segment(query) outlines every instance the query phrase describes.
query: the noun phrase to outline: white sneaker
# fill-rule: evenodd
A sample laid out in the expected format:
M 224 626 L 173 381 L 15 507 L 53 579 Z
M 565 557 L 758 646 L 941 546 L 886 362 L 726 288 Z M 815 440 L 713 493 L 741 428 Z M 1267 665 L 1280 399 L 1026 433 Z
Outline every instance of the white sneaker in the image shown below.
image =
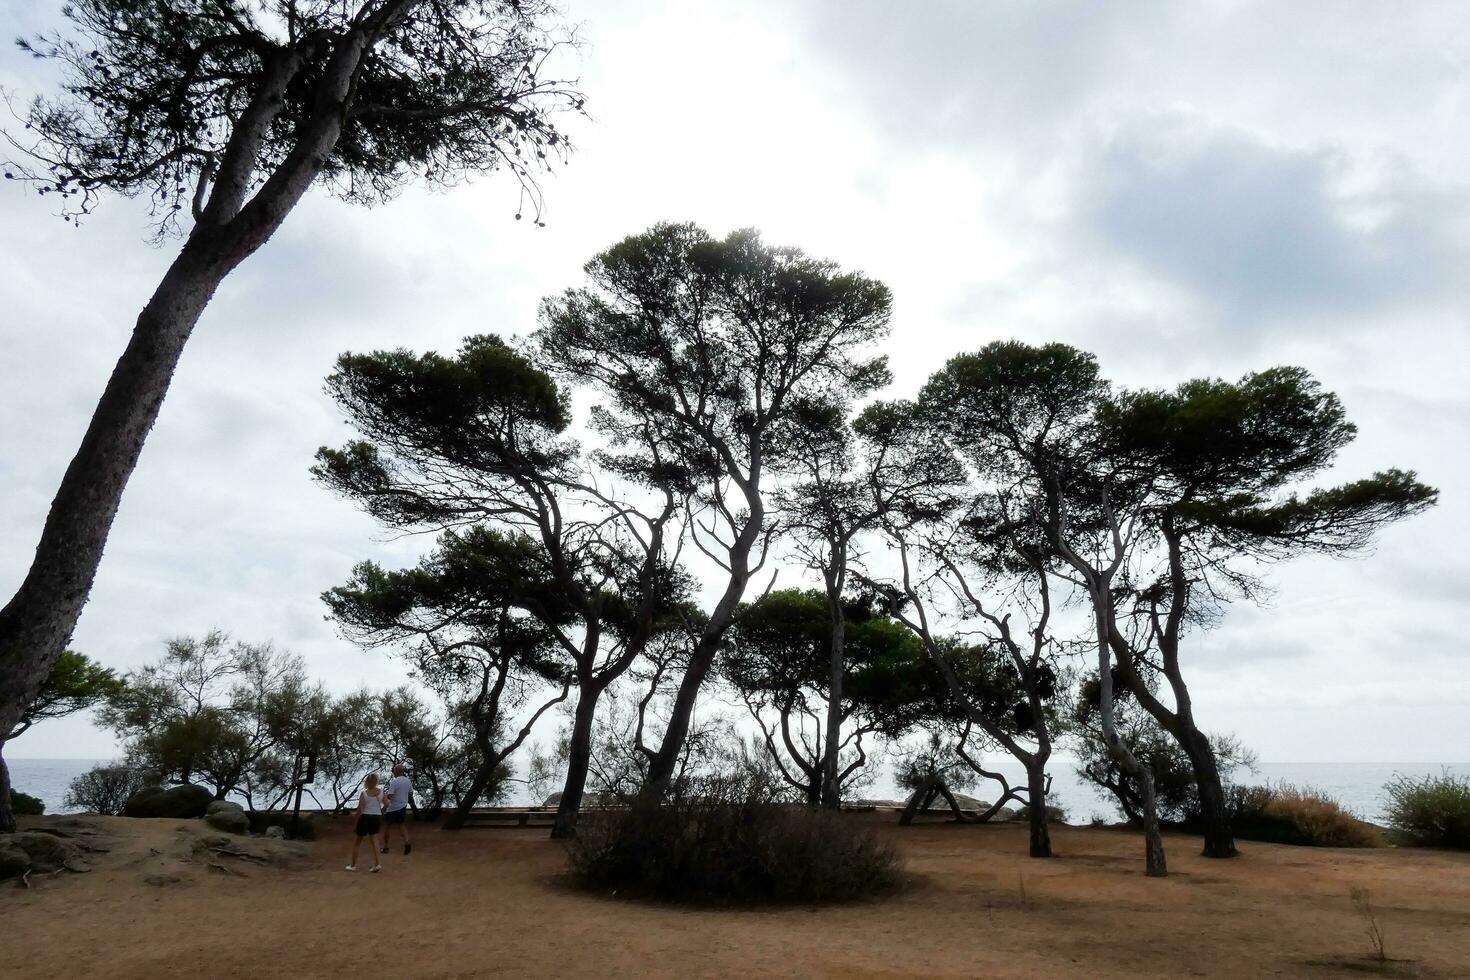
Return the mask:
M 351 872 L 355 872 L 357 869 L 355 865 L 349 865 L 345 867 L 345 871 Z
M 381 865 L 375 865 L 370 869 L 370 873 L 378 873 L 381 869 Z

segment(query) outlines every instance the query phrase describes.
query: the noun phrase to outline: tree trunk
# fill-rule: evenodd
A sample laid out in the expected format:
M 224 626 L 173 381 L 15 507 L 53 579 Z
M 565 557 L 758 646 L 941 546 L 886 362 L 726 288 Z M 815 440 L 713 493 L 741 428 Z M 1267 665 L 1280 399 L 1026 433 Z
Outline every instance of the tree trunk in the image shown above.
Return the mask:
M 596 704 L 601 691 L 585 683 L 580 690 L 570 736 L 567 774 L 551 834 L 552 838 L 574 838 L 590 764 L 592 731 Z
M 659 748 L 651 755 L 645 783 L 639 794 L 639 805 L 658 805 L 667 794 L 678 766 L 679 758 L 687 739 L 695 703 L 704 680 L 710 669 L 724 631 L 723 627 L 718 633 L 712 636 L 707 632 L 696 645 L 675 697 L 668 724 Z
M 837 570 L 827 574 L 827 593 L 830 621 L 829 693 L 827 709 L 824 753 L 821 770 L 821 804 L 828 809 L 840 809 L 839 764 L 839 752 L 841 739 L 842 701 L 844 674 L 845 619 L 841 596 L 845 574 L 845 550 L 839 545 L 834 545 L 832 552 L 832 565 Z
M 1050 858 L 1052 854 L 1049 832 L 1049 818 L 1047 804 L 1045 770 L 1046 758 L 1042 757 L 1033 760 L 1027 767 L 1028 783 L 1028 812 L 1030 832 L 1029 849 L 1029 856 L 1033 858 Z
M 8 767 L 3 758 L 4 743 L 0 741 L 0 833 L 12 833 L 16 830 L 16 826 L 11 797 L 11 786 Z
M 491 758 L 487 756 L 486 761 L 476 772 L 465 792 L 459 797 L 459 802 L 443 825 L 444 830 L 457 830 L 462 829 L 471 811 L 478 801 L 486 786 L 493 777 L 495 770 L 501 763 L 502 757 Z M 436 815 L 443 805 L 437 796 L 432 805 Z
M 78 450 L 64 474 L 26 577 L 0 613 L 0 731 L 11 731 L 70 639 L 90 589 L 124 490 L 163 401 L 183 348 L 207 302 L 232 264 L 212 261 L 213 237 L 201 232 L 187 242 L 138 318 L 132 337 L 113 371 Z
M 1200 805 L 1200 817 L 1204 838 L 1203 856 L 1211 858 L 1230 858 L 1239 856 L 1235 844 L 1226 800 L 1213 749 L 1204 733 L 1191 728 L 1187 737 L 1182 729 L 1179 741 L 1189 758 L 1195 773 Z

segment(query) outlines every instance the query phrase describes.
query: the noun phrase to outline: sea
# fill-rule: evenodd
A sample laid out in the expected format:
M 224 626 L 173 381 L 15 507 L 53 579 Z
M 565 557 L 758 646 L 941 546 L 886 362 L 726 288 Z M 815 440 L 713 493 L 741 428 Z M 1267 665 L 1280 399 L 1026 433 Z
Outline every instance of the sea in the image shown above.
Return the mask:
M 1258 763 L 1256 772 L 1243 781 L 1267 785 L 1290 784 L 1325 791 L 1362 819 L 1384 824 L 1384 785 L 1399 774 L 1421 777 L 1445 772 L 1470 779 L 1470 763 Z M 105 760 L 91 759 L 7 759 L 13 787 L 43 800 L 47 813 L 68 813 L 63 801 L 69 784 L 77 776 Z M 1063 808 L 1070 823 L 1084 823 L 1096 816 L 1114 821 L 1120 814 L 1109 796 L 1077 778 L 1072 761 L 1059 753 L 1052 768 L 1051 802 Z M 853 795 L 874 799 L 901 800 L 904 794 L 893 783 L 891 773 L 880 771 L 871 784 Z M 990 758 L 985 762 L 1002 772 L 1013 784 L 1024 784 L 1024 771 L 1011 760 Z M 510 805 L 541 803 L 520 786 L 506 802 Z M 975 786 L 965 791 L 982 799 L 994 799 L 985 786 Z

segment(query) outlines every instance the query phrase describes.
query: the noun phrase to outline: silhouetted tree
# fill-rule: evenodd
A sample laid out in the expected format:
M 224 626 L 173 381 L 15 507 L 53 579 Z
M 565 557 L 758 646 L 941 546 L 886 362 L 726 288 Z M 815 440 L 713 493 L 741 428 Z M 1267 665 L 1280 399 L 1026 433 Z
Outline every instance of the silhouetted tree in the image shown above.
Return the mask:
M 462 718 L 473 745 L 476 767 L 469 783 L 457 792 L 457 808 L 445 823 L 446 830 L 462 828 L 469 812 L 509 756 L 524 743 L 540 716 L 567 697 L 572 678 L 545 628 L 515 610 L 491 563 L 482 562 L 473 531 L 465 537 L 446 533 L 437 551 L 411 570 L 385 571 L 371 562 L 358 565 L 350 582 L 326 592 L 323 598 L 347 636 L 368 647 L 393 646 L 412 663 L 415 674 Z M 512 730 L 507 722 L 528 702 L 537 687 L 548 683 L 559 691 L 538 703 L 520 726 Z
M 565 431 L 572 420 L 566 398 L 549 375 L 495 337 L 471 337 L 455 357 L 402 351 L 342 356 L 327 388 L 363 438 L 339 450 L 321 449 L 315 476 L 392 528 L 444 530 L 440 558 L 462 568 L 485 604 L 509 603 L 535 617 L 570 664 L 567 672 L 578 688 L 567 775 L 553 836 L 573 834 L 586 779 L 593 721 L 599 696 L 639 658 L 665 613 L 677 607 L 688 584 L 676 567 L 678 537 L 670 525 L 682 511 L 687 480 L 673 467 L 661 469 L 658 489 L 631 503 L 600 487 Z
M 789 248 L 766 246 L 754 231 L 739 231 L 717 241 L 693 224 L 663 224 L 622 241 L 587 263 L 589 286 L 546 301 L 536 342 L 542 357 L 563 379 L 592 387 L 599 400 L 591 420 L 613 449 L 607 458 L 651 486 L 659 486 L 672 470 L 692 485 L 690 536 L 694 544 L 721 569 L 725 587 L 698 632 L 660 744 L 651 761 L 644 800 L 662 799 L 675 772 L 699 692 L 751 579 L 764 566 L 776 528 L 767 505 L 772 476 L 792 470 L 800 454 L 798 434 L 812 428 L 831 428 L 847 415 L 849 403 L 888 382 L 886 361 L 865 351 L 887 332 L 891 294 L 882 284 Z
M 825 591 L 789 589 L 773 591 L 739 613 L 719 662 L 720 676 L 738 692 L 761 731 L 763 742 L 784 780 L 804 795 L 809 804 L 831 806 L 826 762 L 835 756 L 843 759 L 831 791 L 839 794 L 869 761 L 864 744 L 864 736 L 896 737 L 915 722 L 924 705 L 916 690 L 925 684 L 931 671 L 910 632 L 860 600 L 849 599 L 842 604 L 846 653 L 840 665 L 844 678 L 835 692 L 830 685 L 832 633 Z M 833 701 L 838 724 L 835 747 L 830 723 Z M 767 710 L 774 710 L 775 721 L 767 722 Z
M 1331 465 L 1356 432 L 1335 395 L 1326 391 L 1302 368 L 1282 367 L 1246 375 L 1238 383 L 1195 379 L 1171 391 L 1126 392 L 1100 406 L 1100 434 L 1112 453 L 1141 470 L 1148 482 L 1144 524 L 1153 547 L 1126 581 L 1132 606 L 1122 623 L 1109 634 L 1120 678 L 1145 710 L 1180 743 L 1196 774 L 1206 857 L 1230 857 L 1236 853 L 1215 747 L 1198 725 L 1180 663 L 1181 642 L 1189 626 L 1209 624 L 1221 602 L 1256 593 L 1259 565 L 1303 554 L 1346 554 L 1364 550 L 1379 530 L 1434 505 L 1438 492 L 1418 482 L 1412 472 L 1389 470 L 1359 481 L 1300 493 L 1296 488 Z M 1156 668 L 1167 682 L 1174 706 L 1166 706 L 1148 681 Z
M 548 114 L 560 104 L 580 109 L 582 99 L 567 86 L 541 77 L 548 53 L 559 41 L 548 32 L 550 8 L 539 0 L 341 0 L 78 0 L 63 8 L 71 29 L 22 43 L 33 54 L 59 63 L 65 95 L 32 102 L 23 131 L 7 134 L 18 158 L 5 163 L 5 175 L 57 199 L 69 219 L 91 210 L 105 192 L 149 197 L 161 236 L 188 225 L 182 248 L 142 311 L 54 498 L 31 565 L 16 594 L 0 611 L 0 732 L 9 732 L 67 644 L 91 587 L 120 500 L 192 329 L 222 280 L 274 233 L 311 185 L 320 180 L 346 201 L 379 201 L 416 176 L 438 185 L 504 167 L 534 192 L 533 175 L 566 144 Z M 13 825 L 0 792 L 0 831 Z

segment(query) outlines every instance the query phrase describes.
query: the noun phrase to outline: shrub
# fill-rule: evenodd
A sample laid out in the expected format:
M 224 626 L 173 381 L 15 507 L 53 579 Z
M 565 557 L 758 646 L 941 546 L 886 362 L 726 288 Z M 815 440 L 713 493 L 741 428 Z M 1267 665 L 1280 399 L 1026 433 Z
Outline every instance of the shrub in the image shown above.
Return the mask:
M 1470 780 L 1444 772 L 1438 776 L 1427 776 L 1420 779 L 1398 773 L 1384 788 L 1388 798 L 1387 812 L 1389 825 L 1404 836 L 1409 843 L 1424 846 L 1470 849 Z
M 699 779 L 661 807 L 583 814 L 576 837 L 568 843 L 569 865 L 574 875 L 586 885 L 663 899 L 742 902 L 847 900 L 892 890 L 900 883 L 900 862 L 892 849 L 840 814 L 781 802 L 775 789 L 758 776 L 742 774 Z
M 1241 838 L 1296 845 L 1335 847 L 1379 847 L 1385 845 L 1379 829 L 1363 821 L 1341 806 L 1337 799 L 1321 791 L 1282 784 L 1274 787 L 1236 787 L 1231 790 L 1232 822 L 1236 835 Z
M 127 800 L 141 790 L 156 785 L 159 781 L 155 774 L 122 765 L 96 766 L 72 780 L 64 798 L 64 805 L 68 808 L 112 816 L 122 815 Z
M 10 790 L 10 800 L 12 811 L 15 815 L 37 816 L 43 814 L 45 807 L 43 802 L 38 798 L 22 792 Z
M 1046 808 L 1047 812 L 1047 819 L 1050 823 L 1063 824 L 1067 823 L 1067 812 L 1064 807 L 1054 804 L 1048 804 Z M 1017 809 L 1015 819 L 1024 822 L 1030 822 L 1030 808 L 1028 804 Z

